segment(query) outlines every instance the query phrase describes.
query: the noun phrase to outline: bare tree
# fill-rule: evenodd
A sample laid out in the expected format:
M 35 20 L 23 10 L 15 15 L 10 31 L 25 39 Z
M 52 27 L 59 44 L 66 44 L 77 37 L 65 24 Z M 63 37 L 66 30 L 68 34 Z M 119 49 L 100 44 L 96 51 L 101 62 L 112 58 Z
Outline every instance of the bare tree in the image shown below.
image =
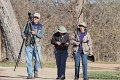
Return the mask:
M 120 3 L 117 2 L 117 0 L 112 1 L 112 0 L 108 2 L 103 2 L 99 0 L 99 2 L 95 4 L 87 4 L 85 8 L 85 11 L 84 16 L 86 19 L 86 21 L 90 24 L 88 25 L 92 28 L 90 29 L 92 33 L 92 35 L 91 33 L 93 39 L 94 49 L 95 50 L 93 50 L 96 56 L 96 60 L 101 61 L 107 61 L 111 62 L 111 61 L 115 62 L 120 60 L 119 55 L 120 57 L 120 49 L 119 44 L 120 46 L 119 38 L 120 38 L 119 36 L 120 34 L 118 30 L 119 30 L 120 24 L 119 26 L 120 18 L 120 11 L 118 10 L 120 10 L 119 6 L 120 8 Z
M 21 44 L 20 44 L 22 40 L 20 36 L 20 28 L 19 28 L 17 20 L 12 7 L 10 1 L 6 0 L 0 0 L 0 6 L 1 4 L 0 11 L 0 29 L 3 29 L 5 33 L 8 44 L 7 46 L 9 46 L 9 49 L 12 54 L 14 54 L 14 56 L 15 58 L 17 54 L 18 56 L 19 49 Z M 3 31 L 2 32 L 3 34 Z

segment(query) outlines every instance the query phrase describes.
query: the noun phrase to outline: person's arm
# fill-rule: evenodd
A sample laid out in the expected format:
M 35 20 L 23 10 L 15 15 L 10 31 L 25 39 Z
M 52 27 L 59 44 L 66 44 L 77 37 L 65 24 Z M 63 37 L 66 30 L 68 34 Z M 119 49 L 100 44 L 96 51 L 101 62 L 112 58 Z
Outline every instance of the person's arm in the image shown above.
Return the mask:
M 36 33 L 36 37 L 41 39 L 42 38 L 44 37 L 45 30 L 44 26 L 42 26 L 42 30 L 38 30 L 37 35 Z
M 92 40 L 90 34 L 88 32 L 88 44 L 90 51 L 90 55 L 93 55 L 92 48 Z
M 69 46 L 70 45 L 70 41 L 69 34 L 66 35 L 67 42 L 66 40 L 65 46 Z
M 56 43 L 55 36 L 53 35 L 51 40 L 51 44 L 56 45 Z
M 77 41 L 76 40 L 77 34 L 74 32 L 70 38 L 70 41 L 71 45 L 75 45 L 77 46 L 81 43 Z

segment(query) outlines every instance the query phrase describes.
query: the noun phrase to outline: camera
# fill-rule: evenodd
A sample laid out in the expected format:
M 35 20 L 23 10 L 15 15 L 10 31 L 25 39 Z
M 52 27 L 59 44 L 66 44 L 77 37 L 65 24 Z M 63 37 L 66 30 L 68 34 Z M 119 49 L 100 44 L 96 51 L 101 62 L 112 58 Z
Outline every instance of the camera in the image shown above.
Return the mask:
M 33 17 L 32 13 L 28 12 L 28 18 L 31 22 L 33 18 Z

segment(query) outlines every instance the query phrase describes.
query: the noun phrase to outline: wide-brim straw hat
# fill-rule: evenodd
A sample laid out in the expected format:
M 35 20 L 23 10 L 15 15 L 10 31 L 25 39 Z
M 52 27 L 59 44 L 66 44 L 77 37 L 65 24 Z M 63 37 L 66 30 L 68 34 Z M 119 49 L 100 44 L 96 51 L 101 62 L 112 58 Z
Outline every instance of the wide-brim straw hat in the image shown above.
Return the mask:
M 62 33 L 67 33 L 67 31 L 65 27 L 63 26 L 59 26 L 58 30 L 56 31 Z
M 84 22 L 79 22 L 78 24 L 78 28 L 82 27 L 87 28 L 87 24 Z

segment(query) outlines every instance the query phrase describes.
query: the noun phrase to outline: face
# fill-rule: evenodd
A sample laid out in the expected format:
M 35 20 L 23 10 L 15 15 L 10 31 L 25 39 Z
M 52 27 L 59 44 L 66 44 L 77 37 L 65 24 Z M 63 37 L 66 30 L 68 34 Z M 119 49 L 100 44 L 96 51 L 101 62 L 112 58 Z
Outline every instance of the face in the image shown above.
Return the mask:
M 37 24 L 38 22 L 39 24 L 40 18 L 36 17 L 35 17 L 33 18 L 33 22 Z
M 64 33 L 59 32 L 60 35 L 63 35 Z
M 80 26 L 80 30 L 81 32 L 85 32 L 85 28 L 82 26 Z

